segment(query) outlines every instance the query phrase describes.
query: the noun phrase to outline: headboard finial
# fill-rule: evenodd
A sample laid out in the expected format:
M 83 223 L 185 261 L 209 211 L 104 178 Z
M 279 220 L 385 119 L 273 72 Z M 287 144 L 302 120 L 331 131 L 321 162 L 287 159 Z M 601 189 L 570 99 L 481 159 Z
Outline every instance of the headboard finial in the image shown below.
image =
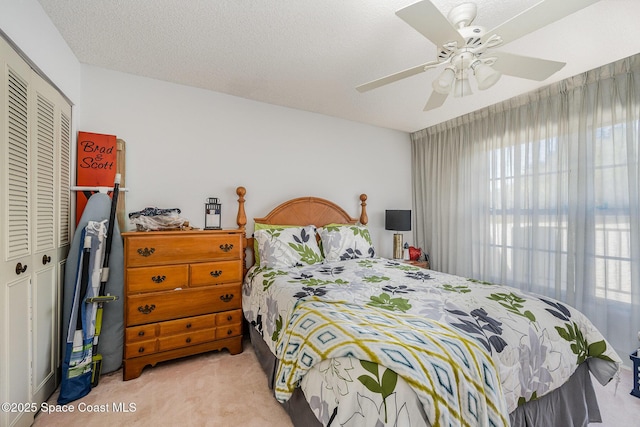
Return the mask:
M 361 208 L 360 223 L 365 226 L 368 222 L 368 218 L 366 210 L 366 205 L 367 195 L 363 193 L 363 194 L 360 195 L 361 204 Z
M 236 194 L 238 195 L 238 203 L 237 224 L 239 229 L 244 230 L 247 223 L 247 219 L 244 207 L 245 200 L 244 197 L 246 193 L 246 189 L 240 185 L 236 190 Z

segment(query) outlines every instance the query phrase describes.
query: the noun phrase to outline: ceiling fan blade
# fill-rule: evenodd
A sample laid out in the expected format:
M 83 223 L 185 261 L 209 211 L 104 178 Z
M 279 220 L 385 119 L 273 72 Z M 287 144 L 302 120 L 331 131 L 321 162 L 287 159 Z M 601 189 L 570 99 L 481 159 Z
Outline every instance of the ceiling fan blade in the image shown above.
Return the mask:
M 365 92 L 379 87 L 423 72 L 427 69 L 432 68 L 441 64 L 437 61 L 431 61 L 431 62 L 407 69 L 364 84 L 361 85 L 356 88 L 359 92 Z
M 408 24 L 432 42 L 438 47 L 440 47 L 449 42 L 453 41 L 457 41 L 460 47 L 465 46 L 465 40 L 449 21 L 431 1 L 427 0 L 422 0 L 397 11 L 396 14 Z
M 448 94 L 441 94 L 437 92 L 433 91 L 426 104 L 423 111 L 427 111 L 440 107 L 444 103 L 448 96 Z
M 506 75 L 524 78 L 532 80 L 543 81 L 564 67 L 566 63 L 519 55 L 502 52 L 491 52 L 492 56 L 497 58 L 492 67 Z
M 496 34 L 502 38 L 504 44 L 508 43 L 549 24 L 561 19 L 600 0 L 544 0 L 519 14 L 488 32 L 481 38 L 484 43 L 491 35 Z

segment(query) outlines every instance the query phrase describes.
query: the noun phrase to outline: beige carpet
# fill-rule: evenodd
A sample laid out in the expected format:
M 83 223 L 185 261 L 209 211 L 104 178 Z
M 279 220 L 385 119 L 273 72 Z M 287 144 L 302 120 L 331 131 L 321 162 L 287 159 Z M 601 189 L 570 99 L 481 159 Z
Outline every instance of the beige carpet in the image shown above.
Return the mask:
M 124 382 L 120 371 L 103 376 L 98 387 L 93 389 L 89 395 L 71 404 L 75 409 L 74 413 L 41 413 L 36 416 L 34 426 L 87 426 L 91 427 L 110 426 L 198 426 L 286 427 L 292 425 L 286 414 L 272 396 L 268 388 L 266 377 L 259 366 L 250 343 L 246 340 L 243 354 L 232 356 L 226 351 L 214 352 L 159 364 L 153 368 L 146 368 L 139 378 Z M 593 426 L 613 427 L 640 425 L 640 399 L 629 395 L 632 385 L 631 370 L 623 370 L 617 392 L 613 383 L 603 387 L 594 381 L 604 422 Z M 116 408 L 128 408 L 132 406 L 129 413 L 115 412 Z M 55 405 L 57 393 L 48 400 L 51 405 Z M 99 412 L 80 412 L 94 407 Z
M 243 353 L 233 356 L 226 351 L 213 352 L 158 364 L 154 368 L 146 367 L 139 378 L 124 382 L 121 370 L 103 376 L 98 386 L 82 399 L 72 402 L 76 412 L 70 414 L 54 413 L 48 414 L 40 413 L 36 416 L 34 426 L 85 426 L 89 427 L 112 426 L 210 426 L 214 427 L 239 426 L 257 427 L 274 426 L 292 426 L 287 415 L 270 393 L 265 375 L 259 365 L 249 341 L 245 341 Z M 135 404 L 135 412 L 114 412 L 113 404 L 126 407 L 130 404 Z M 110 412 L 79 412 L 83 405 L 103 405 L 97 407 L 98 411 L 108 409 Z M 47 401 L 53 405 L 57 402 L 57 392 Z
M 612 382 L 603 387 L 593 378 L 594 388 L 598 396 L 598 400 L 603 422 L 602 424 L 590 424 L 594 426 L 613 427 L 630 427 L 640 425 L 640 399 L 629 394 L 633 387 L 633 377 L 631 369 L 627 368 L 623 368 L 620 373 L 620 381 L 616 390 L 616 382 Z

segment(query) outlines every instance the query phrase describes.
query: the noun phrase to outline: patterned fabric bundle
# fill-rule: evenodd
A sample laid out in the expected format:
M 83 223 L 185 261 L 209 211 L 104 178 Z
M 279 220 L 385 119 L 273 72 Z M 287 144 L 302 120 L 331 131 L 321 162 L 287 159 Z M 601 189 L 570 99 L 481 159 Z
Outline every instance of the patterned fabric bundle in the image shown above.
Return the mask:
M 397 381 L 397 375 L 402 376 L 415 390 L 432 425 L 452 426 L 457 425 L 495 426 L 508 425 L 506 403 L 503 395 L 496 368 L 489 354 L 473 340 L 467 339 L 450 327 L 435 321 L 410 315 L 394 313 L 373 307 L 337 302 L 309 300 L 300 302 L 294 309 L 290 322 L 277 345 L 277 355 L 281 361 L 278 368 L 276 387 L 276 397 L 281 401 L 287 401 L 299 381 L 311 367 L 325 359 L 348 356 L 376 363 L 387 368 L 380 383 Z

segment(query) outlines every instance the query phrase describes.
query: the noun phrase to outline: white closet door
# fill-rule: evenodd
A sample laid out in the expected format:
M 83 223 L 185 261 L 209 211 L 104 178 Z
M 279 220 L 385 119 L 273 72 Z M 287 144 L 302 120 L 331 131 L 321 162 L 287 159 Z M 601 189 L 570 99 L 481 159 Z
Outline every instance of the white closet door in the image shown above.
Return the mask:
M 31 168 L 32 183 L 31 192 L 33 196 L 31 216 L 33 249 L 32 260 L 34 267 L 31 286 L 32 290 L 32 400 L 39 402 L 46 400 L 55 390 L 57 385 L 58 349 L 58 337 L 58 305 L 60 300 L 59 269 L 66 255 L 58 250 L 58 242 L 63 239 L 56 235 L 61 221 L 58 214 L 58 199 L 62 190 L 59 175 L 59 146 L 64 145 L 69 146 L 69 133 L 63 129 L 62 117 L 69 117 L 70 109 L 58 92 L 38 76 L 32 78 L 34 118 L 30 128 L 31 132 L 32 161 Z M 68 181 L 64 189 L 68 194 L 69 186 Z
M 69 157 L 71 108 L 60 94 L 32 70 L 6 42 L 0 38 L 0 162 L 2 169 L 0 178 L 0 401 L 10 403 L 10 411 L 0 411 L 0 426 L 30 426 L 39 405 L 50 396 L 57 386 L 58 379 L 61 284 L 60 276 L 69 241 Z M 67 157 L 61 163 L 61 156 Z
M 1 40 L 2 86 L 0 90 L 1 107 L 2 155 L 1 202 L 2 216 L 0 235 L 2 244 L 0 274 L 1 281 L 0 296 L 2 318 L 0 368 L 1 401 L 16 405 L 20 402 L 31 402 L 30 362 L 31 344 L 30 286 L 33 267 L 31 262 L 30 217 L 30 163 L 31 151 L 29 135 L 29 92 L 31 69 Z M 34 416 L 16 406 L 13 411 L 0 411 L 0 425 L 29 425 Z

